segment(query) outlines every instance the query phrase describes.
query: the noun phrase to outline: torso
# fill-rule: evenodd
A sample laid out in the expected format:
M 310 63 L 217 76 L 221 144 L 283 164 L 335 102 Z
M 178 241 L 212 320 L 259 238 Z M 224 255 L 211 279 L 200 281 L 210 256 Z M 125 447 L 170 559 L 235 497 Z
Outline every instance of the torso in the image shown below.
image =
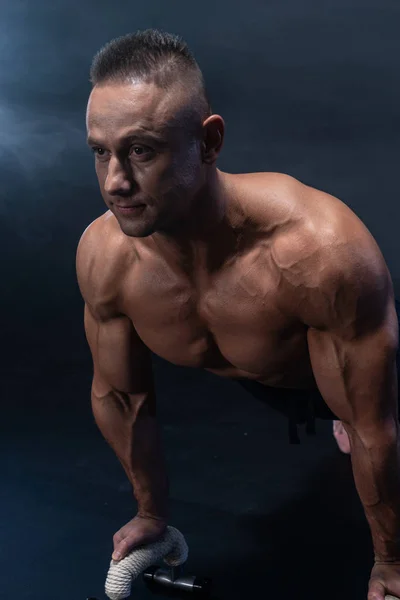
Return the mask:
M 308 201 L 303 196 L 297 200 L 271 196 L 271 202 L 266 201 L 261 218 L 269 225 L 253 233 L 245 218 L 235 252 L 229 254 L 219 267 L 212 269 L 193 266 L 192 271 L 181 264 L 178 257 L 162 254 L 152 238 L 125 238 L 111 212 L 101 217 L 120 239 L 117 245 L 119 255 L 123 254 L 123 271 L 118 278 L 119 284 L 114 303 L 110 298 L 111 290 L 99 303 L 99 311 L 122 313 L 131 319 L 138 334 L 146 346 L 157 355 L 176 365 L 201 368 L 224 377 L 254 379 L 268 386 L 303 389 L 316 387 L 310 362 L 307 343 L 307 327 L 295 317 L 296 298 L 292 288 L 286 284 L 274 257 L 274 248 L 282 237 L 301 238 L 302 232 L 319 231 L 319 220 L 330 212 L 349 210 L 337 200 L 324 195 L 325 206 L 315 202 L 311 194 Z M 259 189 L 262 175 L 266 177 L 265 186 L 268 187 L 268 174 L 233 176 L 237 191 Z
M 185 272 L 155 253 L 148 243 L 138 245 L 139 259 L 124 285 L 122 312 L 131 318 L 140 337 L 149 349 L 159 356 L 177 365 L 202 368 L 225 377 L 243 377 L 256 379 L 270 385 L 294 386 L 307 385 L 311 372 L 307 351 L 306 332 L 304 326 L 282 314 L 279 308 L 279 294 L 277 277 L 271 264 L 268 270 L 268 249 L 264 247 L 262 261 L 257 246 L 238 257 L 209 278 L 199 290 Z

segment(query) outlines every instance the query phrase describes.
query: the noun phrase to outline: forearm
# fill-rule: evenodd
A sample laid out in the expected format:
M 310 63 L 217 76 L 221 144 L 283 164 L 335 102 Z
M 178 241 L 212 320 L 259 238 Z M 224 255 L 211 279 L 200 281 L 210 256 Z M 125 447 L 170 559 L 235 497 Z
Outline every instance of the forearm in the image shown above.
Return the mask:
M 397 424 L 393 424 L 384 430 L 372 432 L 374 434 L 362 435 L 354 429 L 346 427 L 350 436 L 352 449 L 351 454 L 355 482 L 371 531 L 376 561 L 400 561 L 400 460 L 398 430 Z
M 143 516 L 166 519 L 168 515 L 168 497 L 169 489 L 165 458 L 162 451 L 161 436 L 154 409 L 154 398 L 135 397 L 117 392 L 113 392 L 101 398 L 96 397 L 92 391 L 92 407 L 95 420 L 101 432 L 115 452 L 123 467 L 133 487 L 134 494 L 138 504 L 138 513 Z

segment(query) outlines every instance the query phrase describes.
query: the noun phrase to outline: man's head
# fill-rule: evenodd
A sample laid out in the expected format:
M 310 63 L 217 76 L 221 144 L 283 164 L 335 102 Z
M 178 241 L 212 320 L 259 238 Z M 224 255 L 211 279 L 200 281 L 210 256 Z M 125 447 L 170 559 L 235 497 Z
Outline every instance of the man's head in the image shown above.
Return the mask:
M 201 71 L 185 43 L 176 36 L 152 30 L 147 30 L 115 39 L 102 48 L 93 59 L 90 75 L 92 86 L 87 112 L 88 141 L 96 156 L 96 171 L 104 200 L 117 219 L 124 233 L 137 237 L 147 236 L 155 231 L 172 230 L 189 215 L 192 205 L 205 191 L 223 141 L 224 125 L 222 118 L 212 114 Z M 141 204 L 130 213 L 119 208 Z

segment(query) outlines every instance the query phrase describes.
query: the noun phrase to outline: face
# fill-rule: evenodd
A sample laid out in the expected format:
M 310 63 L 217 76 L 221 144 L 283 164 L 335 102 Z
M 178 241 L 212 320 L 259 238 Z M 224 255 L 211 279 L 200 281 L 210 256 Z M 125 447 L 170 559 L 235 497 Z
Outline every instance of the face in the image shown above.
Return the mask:
M 167 92 L 150 83 L 108 84 L 93 89 L 88 102 L 87 117 L 88 143 L 95 155 L 95 166 L 102 196 L 108 208 L 115 216 L 123 232 L 128 236 L 145 237 L 157 231 L 166 230 L 182 220 L 189 211 L 192 200 L 204 184 L 205 164 L 202 158 L 202 140 L 189 137 L 187 130 L 182 124 L 187 103 L 183 92 L 178 90 Z

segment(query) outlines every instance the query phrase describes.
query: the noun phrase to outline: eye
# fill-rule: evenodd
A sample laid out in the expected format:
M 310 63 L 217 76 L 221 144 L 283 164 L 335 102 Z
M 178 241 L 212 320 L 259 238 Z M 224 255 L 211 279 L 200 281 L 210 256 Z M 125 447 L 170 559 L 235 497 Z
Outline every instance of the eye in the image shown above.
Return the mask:
M 150 147 L 135 144 L 131 146 L 131 149 L 135 156 L 141 157 L 144 156 L 148 157 L 153 151 Z
M 103 157 L 105 152 L 105 150 L 103 148 L 99 147 L 92 147 L 91 149 L 94 154 L 100 157 Z

